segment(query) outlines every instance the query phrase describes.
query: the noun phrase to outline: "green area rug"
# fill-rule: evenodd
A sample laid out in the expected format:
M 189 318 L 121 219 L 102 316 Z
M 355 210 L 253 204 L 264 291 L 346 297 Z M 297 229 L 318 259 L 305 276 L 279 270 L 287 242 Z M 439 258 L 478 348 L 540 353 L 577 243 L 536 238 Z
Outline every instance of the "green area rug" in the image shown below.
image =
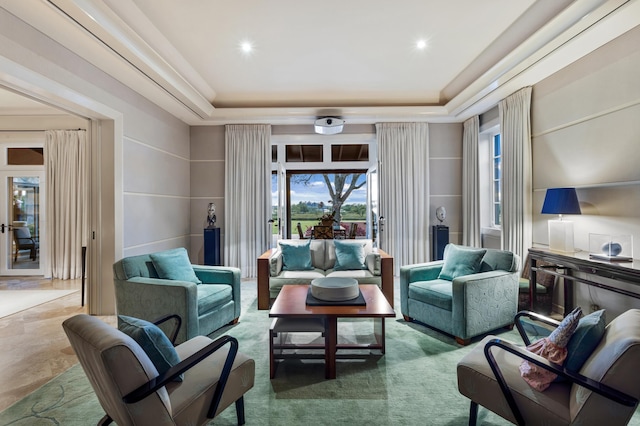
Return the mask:
M 459 359 L 469 352 L 479 339 L 467 347 L 458 346 L 452 338 L 420 325 L 405 323 L 401 318 L 398 299 L 395 304 L 397 317 L 386 321 L 387 351 L 385 355 L 369 356 L 357 360 L 338 360 L 336 380 L 324 380 L 324 362 L 317 360 L 285 360 L 278 367 L 275 379 L 269 380 L 268 331 L 271 320 L 267 311 L 257 311 L 255 282 L 245 281 L 242 285 L 242 313 L 239 324 L 215 332 L 211 338 L 226 333 L 238 338 L 241 350 L 256 360 L 255 386 L 245 396 L 246 425 L 294 425 L 299 424 L 338 425 L 465 425 L 468 421 L 469 401 L 458 393 L 455 367 Z M 0 413 L 0 425 L 61 425 L 70 426 L 95 424 L 104 414 L 81 368 L 74 366 L 27 397 Z M 340 339 L 363 342 L 371 340 L 372 324 L 371 320 L 352 320 L 339 323 Z M 510 424 L 480 407 L 479 424 L 487 426 Z M 237 423 L 233 404 L 211 423 L 217 425 L 233 425 Z M 500 336 L 519 342 L 516 331 L 505 331 Z M 637 413 L 630 425 L 640 425 Z M 313 335 L 302 336 L 313 339 Z

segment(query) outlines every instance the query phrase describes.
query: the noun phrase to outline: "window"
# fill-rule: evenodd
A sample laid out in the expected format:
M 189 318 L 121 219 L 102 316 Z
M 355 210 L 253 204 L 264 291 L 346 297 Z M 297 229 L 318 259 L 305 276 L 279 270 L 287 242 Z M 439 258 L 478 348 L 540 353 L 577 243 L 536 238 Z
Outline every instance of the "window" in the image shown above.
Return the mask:
M 44 165 L 43 148 L 23 148 L 11 147 L 7 149 L 7 165 Z
M 501 170 L 502 156 L 501 149 L 501 137 L 500 133 L 491 135 L 492 147 L 492 163 L 493 167 L 492 178 L 492 227 L 501 227 L 502 218 L 501 197 L 501 189 L 502 191 L 501 179 L 502 175 Z
M 354 221 L 357 225 L 356 236 L 363 236 L 366 232 L 366 172 L 376 162 L 376 143 L 375 134 L 348 134 L 328 137 L 324 135 L 272 135 L 272 218 L 274 222 L 273 233 L 277 233 L 277 217 L 280 212 L 287 222 L 283 224 L 286 237 L 297 236 L 297 224 L 300 223 L 304 233 L 308 235 L 312 226 L 317 224 L 319 217 L 337 210 L 340 221 L 335 226 L 349 228 Z M 277 189 L 278 176 L 276 171 L 281 169 L 287 172 L 284 185 L 284 196 L 279 205 Z

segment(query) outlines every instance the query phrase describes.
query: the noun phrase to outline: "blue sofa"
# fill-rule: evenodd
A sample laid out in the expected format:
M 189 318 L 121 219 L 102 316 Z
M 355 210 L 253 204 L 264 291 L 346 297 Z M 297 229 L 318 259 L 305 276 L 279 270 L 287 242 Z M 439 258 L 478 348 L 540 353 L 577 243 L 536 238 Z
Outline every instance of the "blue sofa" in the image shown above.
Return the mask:
M 237 323 L 240 313 L 241 302 L 240 269 L 231 267 L 194 265 L 189 265 L 186 250 L 182 248 L 124 258 L 116 262 L 113 266 L 117 314 L 139 318 L 151 321 L 168 314 L 178 314 L 182 319 L 182 326 L 175 342 L 180 343 L 199 335 L 207 335 L 225 325 Z M 152 257 L 159 255 L 183 259 L 183 265 L 196 275 L 192 281 L 161 278 Z M 165 324 L 165 333 L 171 329 L 171 324 Z
M 519 271 L 520 261 L 519 256 L 507 251 L 488 249 L 478 249 L 450 244 L 445 247 L 444 260 L 418 264 L 402 266 L 400 270 L 400 287 L 401 311 L 406 321 L 417 321 L 442 331 L 455 337 L 457 342 L 464 345 L 468 344 L 471 338 L 505 326 L 512 325 L 518 306 Z

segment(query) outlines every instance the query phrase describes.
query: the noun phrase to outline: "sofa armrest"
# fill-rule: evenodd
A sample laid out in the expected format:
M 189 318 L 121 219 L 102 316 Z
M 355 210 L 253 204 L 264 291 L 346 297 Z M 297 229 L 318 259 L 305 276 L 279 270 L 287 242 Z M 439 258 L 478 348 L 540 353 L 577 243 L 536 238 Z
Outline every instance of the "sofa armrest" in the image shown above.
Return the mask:
M 232 286 L 232 296 L 234 303 L 234 318 L 239 318 L 241 311 L 241 272 L 239 268 L 233 267 L 198 265 L 192 265 L 197 277 L 202 281 L 201 285 L 212 284 L 226 284 Z
M 175 342 L 180 343 L 187 340 L 188 336 L 196 336 L 199 330 L 197 300 L 197 284 L 190 282 L 153 278 L 135 277 L 128 280 L 114 280 L 117 314 L 131 316 L 153 322 L 158 318 L 170 314 L 178 315 L 183 319 L 183 324 Z M 166 334 L 171 332 L 170 324 L 161 327 Z
M 381 289 L 387 300 L 389 304 L 393 307 L 394 305 L 394 259 L 389 254 L 382 250 L 378 249 L 378 253 L 380 257 L 380 265 L 381 285 Z
M 240 269 L 234 267 L 199 265 L 192 265 L 194 271 L 197 277 L 205 284 L 218 284 L 239 285 L 240 281 Z
M 400 269 L 400 289 L 401 313 L 407 317 L 409 316 L 408 305 L 408 288 L 411 282 L 424 281 L 437 279 L 444 263 L 441 259 L 440 261 L 436 261 L 402 266 Z
M 270 273 L 270 259 L 273 253 L 276 252 L 276 249 L 269 249 L 257 258 L 257 266 L 258 270 L 257 283 L 258 309 L 261 310 L 269 309 L 270 299 L 269 285 Z
M 381 258 L 379 252 L 371 252 L 366 255 L 365 262 L 366 267 L 372 275 L 379 276 L 381 275 Z
M 283 255 L 281 249 L 275 249 L 269 258 L 270 276 L 274 277 L 278 276 L 281 272 L 283 267 Z
M 513 323 L 517 311 L 518 295 L 518 272 L 510 272 L 502 270 L 497 270 L 457 277 L 452 282 L 452 300 L 453 334 L 463 339 Z

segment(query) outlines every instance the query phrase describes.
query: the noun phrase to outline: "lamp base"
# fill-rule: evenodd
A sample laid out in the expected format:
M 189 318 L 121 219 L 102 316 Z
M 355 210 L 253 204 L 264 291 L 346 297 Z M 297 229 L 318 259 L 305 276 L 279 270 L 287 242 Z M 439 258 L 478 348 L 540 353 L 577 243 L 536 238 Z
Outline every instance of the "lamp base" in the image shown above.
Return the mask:
M 567 252 L 574 252 L 574 245 L 573 222 L 564 220 L 548 220 L 549 244 L 549 248 L 554 251 Z

